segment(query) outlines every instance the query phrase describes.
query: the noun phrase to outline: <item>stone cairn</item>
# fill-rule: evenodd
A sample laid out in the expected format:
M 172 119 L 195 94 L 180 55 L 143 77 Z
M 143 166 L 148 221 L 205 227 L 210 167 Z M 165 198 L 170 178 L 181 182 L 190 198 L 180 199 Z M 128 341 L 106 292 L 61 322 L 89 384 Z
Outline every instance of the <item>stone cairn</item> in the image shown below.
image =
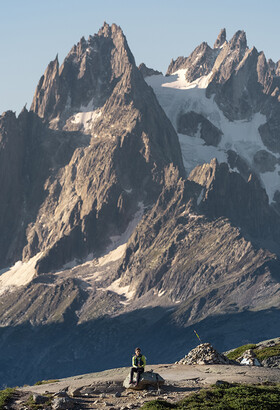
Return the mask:
M 199 345 L 188 353 L 186 356 L 175 364 L 199 365 L 222 364 L 236 364 L 236 362 L 227 358 L 227 357 L 215 350 L 210 343 L 204 343 Z

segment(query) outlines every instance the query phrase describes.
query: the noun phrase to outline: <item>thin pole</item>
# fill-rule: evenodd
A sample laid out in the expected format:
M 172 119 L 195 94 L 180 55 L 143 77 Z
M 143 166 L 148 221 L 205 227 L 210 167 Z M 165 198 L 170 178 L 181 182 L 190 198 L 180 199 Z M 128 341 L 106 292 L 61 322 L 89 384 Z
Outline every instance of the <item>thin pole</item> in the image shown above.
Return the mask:
M 195 335 L 196 335 L 202 345 L 202 342 L 197 332 L 194 330 Z

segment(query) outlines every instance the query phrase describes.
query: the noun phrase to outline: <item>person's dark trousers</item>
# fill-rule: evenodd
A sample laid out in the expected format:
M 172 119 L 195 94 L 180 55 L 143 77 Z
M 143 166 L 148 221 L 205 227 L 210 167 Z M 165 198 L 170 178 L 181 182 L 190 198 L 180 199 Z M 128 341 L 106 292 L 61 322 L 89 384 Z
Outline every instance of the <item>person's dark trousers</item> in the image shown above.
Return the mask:
M 131 368 L 130 377 L 130 382 L 134 381 L 133 380 L 133 376 L 136 371 L 137 374 L 136 384 L 139 384 L 140 379 L 140 375 L 144 372 L 144 368 L 139 368 L 133 367 Z

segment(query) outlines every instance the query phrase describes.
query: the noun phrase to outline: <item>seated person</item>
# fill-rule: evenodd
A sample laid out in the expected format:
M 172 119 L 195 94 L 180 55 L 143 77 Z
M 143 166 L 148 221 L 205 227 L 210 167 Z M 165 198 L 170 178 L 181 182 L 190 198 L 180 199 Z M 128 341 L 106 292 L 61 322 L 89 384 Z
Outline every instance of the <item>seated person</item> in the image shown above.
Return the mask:
M 132 366 L 130 374 L 130 384 L 134 384 L 133 379 L 134 374 L 135 372 L 137 373 L 136 386 L 138 385 L 140 380 L 140 376 L 144 371 L 145 366 L 146 364 L 146 360 L 145 356 L 141 354 L 141 350 L 138 346 L 135 350 L 135 354 L 132 359 Z

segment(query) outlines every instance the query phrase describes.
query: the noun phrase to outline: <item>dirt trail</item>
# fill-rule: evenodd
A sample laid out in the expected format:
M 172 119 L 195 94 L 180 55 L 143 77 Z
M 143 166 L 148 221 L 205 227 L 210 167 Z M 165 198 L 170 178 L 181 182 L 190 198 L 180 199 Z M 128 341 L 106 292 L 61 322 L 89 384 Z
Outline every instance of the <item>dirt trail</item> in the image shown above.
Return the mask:
M 276 368 L 273 369 L 260 367 L 224 365 L 189 365 L 167 364 L 161 365 L 147 366 L 146 370 L 153 370 L 161 375 L 166 381 L 165 385 L 159 390 L 138 391 L 126 390 L 122 387 L 122 383 L 129 371 L 129 368 L 123 368 L 107 370 L 102 372 L 82 375 L 61 379 L 57 382 L 50 383 L 37 386 L 27 386 L 18 390 L 24 394 L 31 393 L 43 394 L 50 393 L 54 394 L 64 389 L 69 392 L 74 389 L 81 388 L 82 397 L 75 397 L 76 408 L 83 409 L 95 409 L 104 407 L 117 410 L 135 408 L 140 408 L 144 402 L 149 401 L 158 397 L 173 402 L 179 400 L 192 392 L 211 385 L 215 383 L 219 380 L 230 382 L 250 383 L 255 384 L 268 382 L 271 383 L 280 383 L 280 369 Z

